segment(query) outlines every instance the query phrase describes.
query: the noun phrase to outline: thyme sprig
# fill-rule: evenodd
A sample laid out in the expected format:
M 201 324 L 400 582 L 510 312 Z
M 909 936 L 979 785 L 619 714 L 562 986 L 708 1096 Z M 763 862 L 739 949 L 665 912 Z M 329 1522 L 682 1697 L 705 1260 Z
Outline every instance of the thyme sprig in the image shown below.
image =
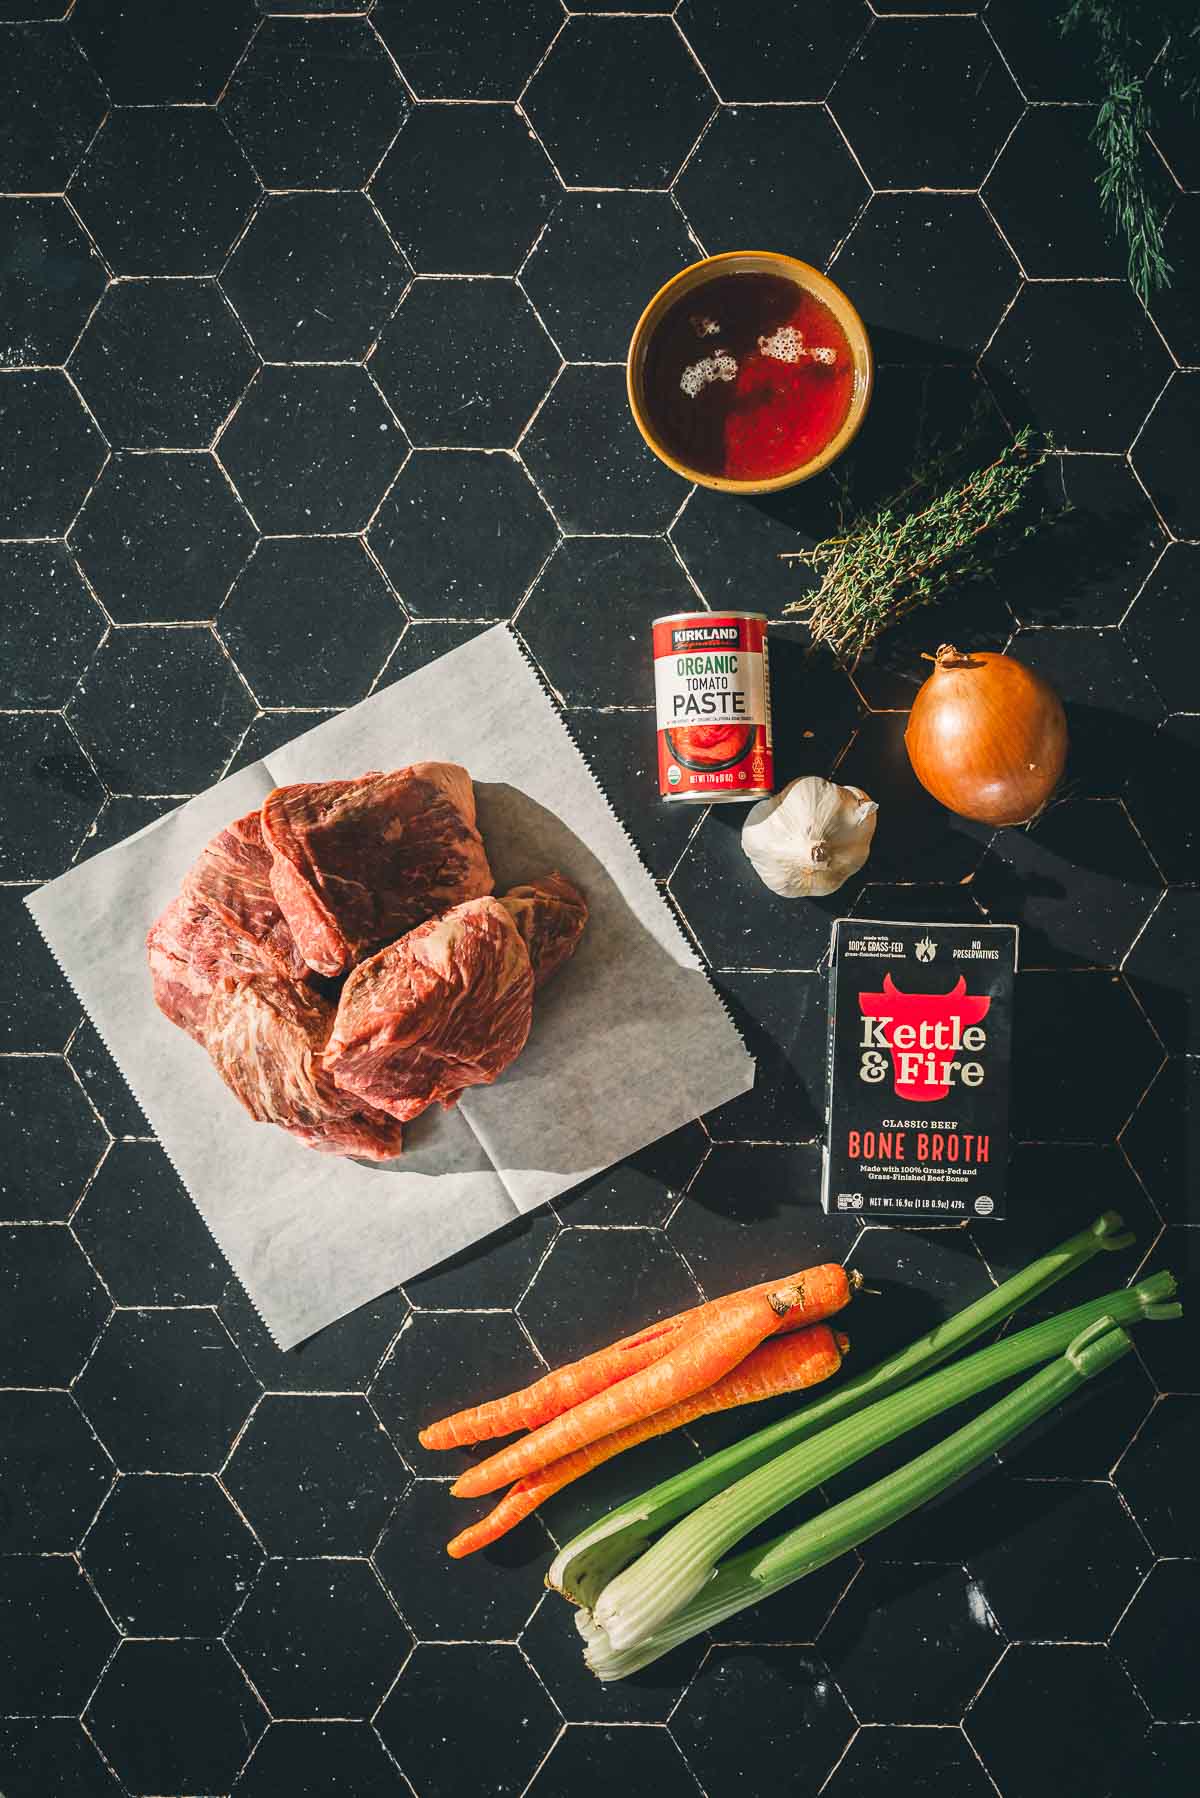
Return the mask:
M 950 584 L 986 577 L 994 560 L 994 546 L 983 539 L 1007 526 L 1006 535 L 1021 539 L 1038 528 L 1039 518 L 1017 523 L 1031 480 L 1050 452 L 1026 426 L 989 464 L 939 492 L 922 505 L 904 511 L 897 500 L 809 550 L 791 553 L 822 577 L 819 589 L 784 608 L 807 624 L 814 643 L 824 643 L 852 667 L 882 630 L 936 599 Z

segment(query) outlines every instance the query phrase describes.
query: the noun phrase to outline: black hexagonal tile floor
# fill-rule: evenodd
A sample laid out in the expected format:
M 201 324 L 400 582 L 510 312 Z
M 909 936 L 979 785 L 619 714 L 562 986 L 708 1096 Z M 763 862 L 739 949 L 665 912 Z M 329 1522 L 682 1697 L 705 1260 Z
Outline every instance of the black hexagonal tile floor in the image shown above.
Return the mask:
M 61 1391 L 0 1390 L 0 1422 L 6 1443 L 3 1502 L 0 1506 L 0 1548 L 5 1556 L 45 1553 L 66 1554 L 76 1545 L 92 1519 L 111 1482 L 114 1468 L 69 1394 Z
M 297 538 L 264 541 L 237 579 L 217 618 L 218 632 L 261 704 L 345 707 L 363 698 L 399 637 L 406 617 L 359 541 L 347 538 Z M 329 595 L 337 593 L 338 629 L 330 632 Z
M 0 1718 L 0 1765 L 4 1766 L 9 1798 L 44 1798 L 51 1792 L 71 1798 L 120 1798 L 117 1780 L 75 1718 Z
M 0 653 L 12 681 L 11 698 L 14 705 L 41 708 L 62 706 L 104 635 L 104 620 L 80 581 L 61 543 L 9 543 L 0 545 L 0 583 L 8 592 L 21 594 L 21 604 L 7 609 L 0 618 Z
M 6 1052 L 25 1050 L 62 1050 L 78 1016 L 78 1002 L 24 904 L 31 889 L 15 885 L 0 887 L 0 1039 Z
M 409 112 L 408 98 L 391 62 L 368 23 L 362 18 L 267 18 L 221 99 L 221 112 L 268 188 L 355 188 L 366 182 Z
M 829 1798 L 873 1798 L 885 1789 L 916 1794 L 952 1789 L 957 1798 L 991 1798 L 994 1789 L 973 1752 L 956 1728 L 873 1727 L 858 1733 L 824 1789 Z
M 260 193 L 253 170 L 216 113 L 204 108 L 139 108 L 118 109 L 110 114 L 70 187 L 71 201 L 117 275 L 175 275 L 217 273 Z
M 124 840 L 136 831 L 174 809 L 178 802 L 168 797 L 124 796 L 107 799 L 99 816 L 93 823 L 76 852 L 75 861 L 82 861 Z M 126 1131 L 121 1134 L 145 1134 L 145 1131 Z
M 88 1533 L 81 1550 L 82 1561 L 110 1613 L 125 1633 L 138 1636 L 217 1636 L 224 1631 L 255 1578 L 265 1556 L 217 1481 L 210 1476 L 125 1475 L 118 1481 Z
M 859 38 L 871 22 L 868 8 L 854 0 L 818 0 L 796 15 L 771 0 L 752 0 L 744 7 L 732 10 L 718 0 L 684 0 L 675 17 L 724 101 L 780 102 L 822 100 Z
M 538 1599 L 539 1577 L 551 1549 L 539 1520 L 529 1517 L 489 1549 L 455 1561 L 444 1552 L 448 1539 L 491 1510 L 496 1496 L 472 1501 L 456 1500 L 443 1481 L 419 1480 L 405 1493 L 372 1559 L 412 1631 L 421 1641 L 514 1640 Z
M 858 1221 L 824 1217 L 818 1199 L 820 1151 L 816 1143 L 804 1146 L 716 1144 L 670 1221 L 667 1234 L 701 1282 L 707 1297 L 829 1261 L 841 1261 L 856 1240 Z
M 692 1122 L 662 1138 L 556 1201 L 556 1208 L 565 1222 L 583 1226 L 664 1224 L 708 1150 L 708 1140 L 700 1124 Z
M 356 360 L 365 355 L 402 293 L 410 272 L 365 195 L 357 193 L 300 192 L 268 195 L 221 274 L 222 286 L 266 361 Z
M 584 1662 L 573 1609 L 555 1593 L 547 1593 L 521 1634 L 520 1647 L 568 1722 L 655 1723 L 666 1720 L 703 1658 L 704 1646 L 700 1640 L 687 1643 L 633 1676 L 618 1682 L 599 1682 Z
M 988 27 L 1027 98 L 1035 102 L 1099 100 L 1102 92 L 1093 59 L 1083 51 L 1083 41 L 1077 34 L 1064 34 L 1059 27 L 1059 18 L 1035 0 L 996 0 L 988 9 Z
M 560 202 L 521 273 L 522 284 L 566 357 L 573 361 L 624 360 L 633 326 L 652 295 L 678 270 L 698 258 L 699 251 L 679 211 L 666 193 L 628 192 L 570 192 Z M 578 278 L 582 269 L 588 270 L 585 282 Z
M 347 1395 L 269 1395 L 259 1404 L 222 1475 L 223 1482 L 272 1555 L 363 1555 L 371 1550 L 410 1475 L 364 1398 Z
M 666 188 L 715 108 L 713 93 L 671 22 L 663 17 L 619 17 L 572 17 L 522 97 L 524 107 L 566 185 L 576 187 Z
M 764 243 L 822 267 L 844 237 L 869 196 L 868 183 L 824 109 L 805 106 L 723 108 L 676 183 L 675 194 L 709 255 Z M 820 182 L 796 182 L 796 170 L 816 166 L 822 170 Z M 791 66 L 804 67 L 799 57 Z
M 1012 1106 L 1012 1125 L 1016 1139 L 1039 1141 L 1091 1141 L 1107 1139 L 1132 1112 L 1163 1056 L 1129 989 L 1109 972 L 1074 971 L 1065 973 L 1031 972 L 1021 977 L 1014 1024 Z
M 180 17 L 155 5 L 153 0 L 79 0 L 72 13 L 72 26 L 118 106 L 135 106 L 213 102 L 218 96 L 249 37 L 256 18 L 253 0 L 213 0 L 199 13 L 183 8 Z
M 1109 1785 L 1109 1773 L 1129 1740 L 1144 1733 L 1146 1711 L 1116 1660 L 1103 1646 L 1029 1644 L 1011 1647 L 965 1718 L 965 1731 L 1001 1790 L 1015 1798 L 1045 1798 L 1064 1789 Z M 1038 1754 L 1029 1755 L 1030 1742 L 1038 1743 Z
M 518 1650 L 505 1644 L 420 1644 L 382 1707 L 376 1723 L 381 1737 L 416 1790 L 440 1798 L 455 1791 L 455 1775 L 445 1753 L 446 1741 L 457 1738 L 461 1720 L 461 1693 L 471 1691 L 473 1724 L 481 1741 L 486 1740 L 488 1791 L 497 1798 L 518 1798 L 560 1728 L 558 1715 Z
M 469 621 L 453 620 L 419 621 L 406 628 L 378 683 L 379 688 L 389 685 L 429 663 L 489 628 L 487 621 L 473 620 Z
M 369 364 L 373 375 L 395 407 L 415 445 L 429 447 L 507 448 L 514 444 L 548 388 L 559 365 L 559 357 L 521 290 L 512 281 L 488 279 L 446 281 L 423 279 L 414 283 L 399 311 L 385 329 Z
M 991 335 L 1021 281 L 1018 268 L 977 198 L 968 194 L 876 194 L 835 261 L 833 273 L 864 316 L 877 354 L 888 363 L 940 364 L 973 361 Z
M 106 283 L 104 266 L 61 199 L 31 197 L 0 200 L 0 264 L 5 270 L 6 330 L 0 349 L 0 366 L 63 363 Z
M 758 1743 L 769 1740 L 794 1779 L 808 1789 L 819 1789 L 853 1732 L 853 1719 L 824 1662 L 804 1647 L 759 1647 L 740 1644 L 713 1649 L 673 1715 L 670 1728 L 704 1788 L 718 1791 L 767 1792 L 775 1776 L 761 1766 Z M 730 1716 L 740 1719 L 737 1730 L 727 1727 Z M 753 1627 L 753 1612 L 740 1621 Z
M 1050 282 L 1025 284 L 1001 324 L 984 358 L 984 368 L 1007 415 L 1017 423 L 1030 422 L 1064 449 L 1121 453 L 1128 448 L 1171 370 L 1167 351 L 1126 283 Z
M 1200 894 L 1181 889 L 1169 891 L 1136 941 L 1125 964 L 1126 976 L 1170 1055 L 1200 1054 Z
M 1035 625 L 1111 625 L 1122 620 L 1161 553 L 1165 539 L 1154 510 L 1124 457 L 1088 454 L 1051 457 L 1038 478 L 1038 498 L 1052 522 L 1006 553 L 996 568 L 997 586 L 1018 622 Z
M 1148 749 L 1152 731 L 1162 716 L 1163 707 L 1145 673 L 1117 630 L 1022 630 L 1012 644 L 1012 653 L 1051 683 L 1064 703 L 1069 739 L 1064 790 L 1074 795 L 1118 796 Z
M 1006 144 L 982 191 L 989 207 L 1028 275 L 1034 278 L 1083 278 L 1118 277 L 1124 274 L 1129 250 L 1114 230 L 1109 213 L 1102 207 L 1097 178 L 1097 153 L 1092 138 L 1094 113 L 1078 107 L 1034 107 L 1027 111 Z
M 1200 570 L 1200 547 L 1172 543 L 1154 569 L 1125 620 L 1123 634 L 1163 700 L 1170 710 L 1187 710 L 1195 698 L 1187 671 L 1196 628 L 1196 615 L 1192 600 Z
M 876 1562 L 868 1566 L 850 1588 L 822 1637 L 822 1647 L 835 1677 L 857 1715 L 863 1720 L 905 1723 L 951 1722 L 957 1720 L 1001 1653 L 1004 1641 L 983 1591 L 960 1567 Z
M 666 1238 L 658 1232 L 646 1230 L 628 1234 L 596 1229 L 567 1229 L 558 1237 L 531 1290 L 521 1301 L 519 1311 L 549 1365 L 556 1367 L 597 1348 L 595 1316 L 603 1317 L 606 1340 L 612 1340 L 702 1302 L 696 1284 Z M 594 1293 L 596 1307 L 586 1316 L 571 1296 L 584 1289 Z
M 837 781 L 863 788 L 881 807 L 865 874 L 874 881 L 905 880 L 915 865 L 929 881 L 960 881 L 976 870 L 992 833 L 989 828 L 954 816 L 936 803 L 917 782 L 903 741 L 907 720 L 905 713 L 884 713 L 862 719 L 854 739 L 834 770 Z M 852 883 L 842 890 L 842 911 L 846 910 L 852 895 Z M 825 905 L 825 901 L 806 902 L 806 906 Z
M 219 1468 L 258 1391 L 258 1385 L 213 1313 L 206 1309 L 123 1311 L 115 1313 L 75 1389 L 79 1403 L 123 1472 L 204 1472 Z
M 521 455 L 566 533 L 645 534 L 665 530 L 686 495 L 679 478 L 653 455 L 635 428 L 630 414 L 624 371 L 620 367 L 573 365 L 565 368 L 521 443 Z
M 651 705 L 654 697 L 652 659 L 647 653 L 652 619 L 668 612 L 695 609 L 695 593 L 668 544 L 660 539 L 576 538 L 562 541 L 520 612 L 519 629 L 553 687 L 567 706 Z M 566 628 L 567 620 L 578 617 L 583 606 L 592 624 L 586 639 Z M 595 603 L 598 594 L 605 595 L 602 607 Z
M 1179 186 L 1188 192 L 1200 190 L 1200 157 L 1197 152 L 1193 110 L 1188 96 L 1184 94 L 1165 68 L 1153 67 L 1146 82 L 1146 92 L 1152 109 L 1153 121 L 1152 139 Z
M 79 1086 L 62 1060 L 50 1056 L 31 1058 L 5 1056 L 0 1064 L 0 1215 L 11 1220 L 49 1222 L 67 1218 L 105 1149 L 106 1136 Z
M 695 808 L 684 805 L 665 806 L 659 798 L 655 723 L 652 711 L 594 711 L 570 713 L 568 727 L 649 869 L 656 878 L 666 878 L 677 861 L 697 821 Z
M 0 110 L 6 122 L 3 144 L 0 148 L 0 192 L 41 194 L 61 192 L 105 113 L 105 94 L 93 70 L 66 29 L 29 23 L 5 28 L 5 53 L 0 70 Z M 32 9 L 21 7 L 26 19 Z
M 563 20 L 554 0 L 511 0 L 499 15 L 488 0 L 465 0 L 450 12 L 439 0 L 383 0 L 373 9 L 376 28 L 396 58 L 410 86 L 419 97 L 429 99 L 486 100 L 516 100 Z
M 967 1305 L 987 1294 L 993 1284 L 968 1231 L 957 1227 L 932 1227 L 926 1230 L 878 1225 L 867 1228 L 853 1245 L 846 1262 L 862 1274 L 866 1285 L 885 1299 L 880 1305 L 855 1302 L 838 1318 L 852 1334 L 855 1366 L 872 1366 Z M 902 1445 L 901 1459 L 908 1459 L 912 1451 Z M 884 1537 L 880 1552 L 886 1556 L 890 1548 Z M 861 1470 L 850 1475 L 858 1483 Z
M 434 1311 L 515 1305 L 541 1264 L 558 1230 L 558 1220 L 552 1209 L 547 1207 L 521 1216 L 488 1237 L 486 1250 L 477 1244 L 405 1282 L 405 1292 L 417 1308 Z
M 515 1316 L 507 1312 L 416 1313 L 398 1337 L 370 1389 L 371 1404 L 409 1465 L 421 1476 L 454 1477 L 471 1463 L 465 1451 L 431 1452 L 421 1447 L 417 1433 L 433 1418 L 530 1383 L 545 1371 Z
M 731 973 L 717 976 L 716 986 L 756 1063 L 755 1087 L 706 1115 L 706 1125 L 713 1138 L 767 1141 L 808 1140 L 821 1133 L 824 1122 L 825 1048 L 821 1024 L 826 996 L 825 976 L 812 973 Z
M 1194 1058 L 1178 1058 L 1165 1063 L 1122 1134 L 1121 1144 L 1164 1218 L 1170 1223 L 1200 1226 L 1200 1094 L 1200 1066 Z
M 876 188 L 977 188 L 1021 110 L 1021 96 L 978 18 L 880 19 L 850 58 L 829 95 L 830 108 Z
M 695 487 L 671 529 L 671 538 L 709 605 L 743 607 L 748 583 L 753 589 L 755 607 L 775 618 L 792 602 L 801 599 L 814 584 L 799 562 L 785 558 L 810 549 L 837 527 L 836 497 L 830 484 L 818 477 L 795 488 L 762 497 L 731 496 L 702 486 Z M 848 729 L 838 746 L 842 747 L 850 734 Z
M 408 1302 L 398 1290 L 382 1295 L 286 1353 L 277 1348 L 239 1282 L 231 1280 L 220 1305 L 220 1315 L 249 1364 L 268 1391 L 329 1391 L 342 1393 L 365 1391 L 408 1314 Z
M 1200 1446 L 1200 1399 L 1187 1396 L 1168 1396 L 1159 1401 L 1115 1469 L 1114 1480 L 1158 1556 L 1200 1558 L 1200 1519 L 1191 1494 L 1192 1472 Z
M 111 442 L 117 447 L 200 448 L 208 445 L 244 391 L 256 364 L 252 349 L 215 281 L 204 279 L 132 280 L 110 285 L 71 359 L 71 372 Z
M 627 1790 L 658 1793 L 663 1798 L 695 1798 L 696 1781 L 667 1730 L 575 1727 L 568 1727 L 554 1745 L 528 1789 L 532 1798 L 561 1798 L 593 1781 L 608 1784 L 613 1781 L 623 1783 Z
M 1132 815 L 1168 881 L 1184 882 L 1200 880 L 1200 821 L 1195 808 L 1179 806 L 1178 799 L 1194 775 L 1200 748 L 1200 717 L 1177 715 L 1164 719 L 1142 747 L 1142 759 L 1129 768 L 1125 788 Z
M 1191 446 L 1195 440 L 1200 408 L 1200 373 L 1176 373 L 1154 408 L 1134 446 L 1131 459 L 1172 532 L 1181 538 L 1200 539 L 1200 488 L 1192 462 Z
M 0 1384 L 18 1387 L 67 1386 L 83 1364 L 112 1306 L 67 1227 L 63 1226 L 0 1226 L 0 1285 L 4 1296 L 0 1308 Z
M 14 1714 L 79 1714 L 116 1640 L 114 1629 L 75 1561 L 69 1557 L 6 1556 L 0 1559 L 0 1675 L 7 1705 Z
M 56 370 L 0 372 L 0 431 L 6 444 L 5 462 L 0 474 L 0 533 L 7 537 L 37 537 L 62 535 L 104 462 L 105 452 L 102 438 L 64 375 Z
M 228 1266 L 160 1145 L 150 1142 L 116 1143 L 102 1165 L 72 1222 L 77 1235 L 120 1306 L 217 1303 L 228 1279 Z
M 100 809 L 104 792 L 93 770 L 60 716 L 44 713 L 14 713 L 0 719 L 0 754 L 9 773 L 0 797 L 0 874 L 9 879 L 46 879 L 60 873 Z
M 405 1790 L 402 1777 L 370 1727 L 361 1723 L 308 1723 L 286 1722 L 273 1724 L 259 1744 L 236 1786 L 238 1798 L 276 1798 L 285 1790 L 291 1798 L 333 1798 L 333 1794 L 372 1794 L 372 1798 L 401 1797 Z M 312 10 L 312 0 L 304 0 L 304 10 Z
M 437 104 L 418 106 L 372 181 L 371 194 L 396 239 L 419 274 L 515 274 L 562 192 L 541 146 L 516 111 L 505 107 Z
M 1152 294 L 1150 301 L 1152 314 L 1181 365 L 1200 364 L 1200 199 L 1194 194 L 1177 196 L 1169 214 L 1164 235 L 1164 252 L 1172 268 L 1171 285 Z
M 252 766 L 260 760 L 337 713 L 340 708 L 288 708 L 260 712 L 247 729 L 225 771 L 226 776 Z
M 270 1560 L 228 1634 L 229 1644 L 274 1715 L 288 1718 L 317 1717 L 356 1718 L 370 1716 L 391 1684 L 412 1640 L 368 1563 L 360 1560 Z
M 167 631 L 135 627 L 112 633 L 82 679 L 70 703 L 68 714 L 108 784 L 115 791 L 147 790 L 165 793 L 191 793 L 215 779 L 254 711 L 254 703 L 209 628 L 189 627 Z
M 227 1790 L 269 1719 L 223 1642 L 206 1640 L 124 1641 L 87 1709 L 86 1719 L 90 1732 L 129 1788 L 138 1793 L 165 1792 L 203 1783 L 212 1790 Z

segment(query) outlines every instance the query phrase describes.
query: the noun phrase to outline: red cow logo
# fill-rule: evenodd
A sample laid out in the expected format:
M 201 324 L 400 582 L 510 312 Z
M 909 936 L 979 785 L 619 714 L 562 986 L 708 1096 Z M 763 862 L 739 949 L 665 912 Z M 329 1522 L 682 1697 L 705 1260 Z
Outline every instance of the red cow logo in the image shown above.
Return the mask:
M 970 1087 L 982 1084 L 983 1068 L 979 1061 L 961 1059 L 964 1050 L 973 1055 L 983 1048 L 987 1036 L 979 1026 L 990 1008 L 990 996 L 968 995 L 964 975 L 947 994 L 904 993 L 897 989 L 890 974 L 885 974 L 880 992 L 859 993 L 859 1005 L 863 1020 L 861 1077 L 869 1082 L 883 1078 L 885 1066 L 882 1050 L 890 1051 L 896 1095 L 906 1099 L 928 1102 L 944 1098 L 955 1082 Z

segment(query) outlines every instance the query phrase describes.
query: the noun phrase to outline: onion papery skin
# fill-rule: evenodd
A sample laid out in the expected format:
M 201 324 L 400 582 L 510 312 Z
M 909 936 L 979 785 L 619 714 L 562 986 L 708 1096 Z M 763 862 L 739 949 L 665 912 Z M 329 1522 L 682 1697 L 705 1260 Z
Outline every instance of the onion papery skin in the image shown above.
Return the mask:
M 951 645 L 942 645 L 932 659 L 936 666 L 917 694 L 904 736 L 915 776 L 934 798 L 958 816 L 995 826 L 1024 824 L 1045 807 L 1062 775 L 1069 744 L 1065 715 L 1057 694 L 1043 678 L 1012 657 L 992 652 L 961 653 Z

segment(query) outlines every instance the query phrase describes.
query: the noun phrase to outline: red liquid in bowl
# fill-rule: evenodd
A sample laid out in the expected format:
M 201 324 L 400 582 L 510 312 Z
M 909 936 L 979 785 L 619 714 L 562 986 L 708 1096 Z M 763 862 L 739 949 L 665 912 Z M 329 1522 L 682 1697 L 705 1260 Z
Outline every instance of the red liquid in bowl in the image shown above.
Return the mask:
M 765 480 L 790 473 L 810 462 L 837 434 L 847 418 L 854 387 L 854 363 L 847 337 L 829 307 L 792 281 L 774 275 L 747 273 L 721 276 L 685 295 L 670 308 L 651 335 L 645 358 L 643 385 L 647 418 L 660 443 L 676 460 L 705 473 L 736 480 Z

